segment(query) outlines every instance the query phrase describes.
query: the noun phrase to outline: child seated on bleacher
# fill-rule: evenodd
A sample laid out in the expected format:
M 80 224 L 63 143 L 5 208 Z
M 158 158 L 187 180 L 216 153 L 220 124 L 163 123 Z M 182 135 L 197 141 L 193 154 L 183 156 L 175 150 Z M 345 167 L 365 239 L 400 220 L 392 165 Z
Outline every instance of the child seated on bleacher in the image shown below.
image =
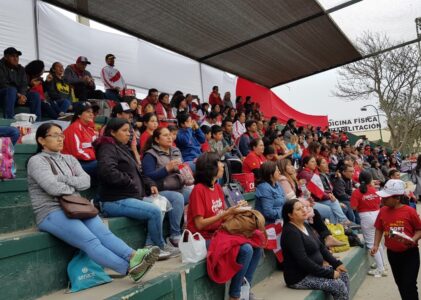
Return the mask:
M 72 155 L 64 155 L 59 152 L 63 149 L 64 135 L 60 126 L 52 123 L 44 123 L 37 129 L 36 138 L 38 147 L 37 152 L 28 162 L 28 189 L 35 215 L 38 228 L 53 235 L 74 247 L 78 248 L 87 253 L 90 258 L 100 265 L 114 270 L 123 275 L 129 274 L 134 281 L 140 280 L 152 266 L 158 258 L 159 248 L 143 249 L 134 250 L 113 234 L 109 230 L 98 216 L 86 219 L 71 219 L 66 216 L 56 197 L 64 195 L 79 195 L 79 191 L 85 190 L 90 187 L 90 177 L 82 168 L 78 161 Z M 51 169 L 54 165 L 58 175 Z

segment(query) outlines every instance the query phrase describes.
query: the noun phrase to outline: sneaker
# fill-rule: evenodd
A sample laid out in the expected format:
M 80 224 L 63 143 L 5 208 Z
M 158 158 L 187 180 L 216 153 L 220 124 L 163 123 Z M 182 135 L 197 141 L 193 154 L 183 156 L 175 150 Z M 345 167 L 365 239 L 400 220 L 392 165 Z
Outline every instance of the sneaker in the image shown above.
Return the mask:
M 379 278 L 388 276 L 388 275 L 387 271 L 380 271 L 376 269 L 372 269 L 374 270 L 369 270 L 367 273 L 368 275 L 373 276 L 376 278 Z
M 172 258 L 180 256 L 181 254 L 180 250 L 178 248 L 174 247 L 168 243 L 164 246 L 163 250 L 170 253 L 170 258 Z
M 72 113 L 66 113 L 64 114 L 59 116 L 57 119 L 63 121 L 71 121 L 73 117 L 74 114 Z
M 179 239 L 173 239 L 168 237 L 166 240 L 167 244 L 176 248 L 178 248 L 179 243 Z
M 370 268 L 373 269 L 377 269 L 377 265 L 375 262 L 371 264 Z
M 249 300 L 264 300 L 264 298 L 260 298 L 256 296 L 255 295 L 254 293 L 250 291 L 249 296 Z
M 159 247 L 154 246 L 149 249 L 138 249 L 135 254 L 130 261 L 129 266 L 129 274 L 132 279 L 136 282 L 140 280 L 150 269 L 157 260 L 159 255 Z
M 158 246 L 159 251 L 160 251 L 158 255 L 158 261 L 160 261 L 168 259 L 171 257 L 171 253 L 162 249 L 161 250 Z M 150 248 L 155 247 L 157 246 L 148 245 L 150 246 L 145 246 L 146 249 L 152 249 Z

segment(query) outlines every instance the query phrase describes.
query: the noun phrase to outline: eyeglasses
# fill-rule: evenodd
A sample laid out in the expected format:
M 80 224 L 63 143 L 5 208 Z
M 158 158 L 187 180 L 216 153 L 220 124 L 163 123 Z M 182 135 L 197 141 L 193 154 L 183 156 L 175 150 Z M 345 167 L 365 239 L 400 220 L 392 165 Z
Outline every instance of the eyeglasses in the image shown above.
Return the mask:
M 46 137 L 51 137 L 57 140 L 57 139 L 62 138 L 60 139 L 65 139 L 65 135 L 63 134 L 52 134 L 50 135 L 46 135 Z

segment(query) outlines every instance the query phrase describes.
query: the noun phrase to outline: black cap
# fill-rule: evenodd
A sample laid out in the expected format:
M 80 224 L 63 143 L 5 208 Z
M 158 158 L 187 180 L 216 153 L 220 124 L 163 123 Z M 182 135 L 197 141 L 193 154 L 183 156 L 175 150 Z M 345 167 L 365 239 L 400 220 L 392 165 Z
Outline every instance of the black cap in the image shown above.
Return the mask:
M 117 114 L 125 112 L 128 113 L 133 112 L 131 108 L 130 108 L 128 103 L 124 102 L 121 102 L 116 105 L 115 106 L 112 111 L 112 114 L 115 118 Z
M 105 61 L 106 60 L 110 58 L 116 58 L 115 55 L 111 54 L 107 54 L 105 57 Z
M 4 50 L 4 54 L 5 56 L 8 55 L 12 55 L 17 54 L 18 56 L 22 55 L 22 52 L 17 50 L 17 49 L 13 47 L 10 47 Z

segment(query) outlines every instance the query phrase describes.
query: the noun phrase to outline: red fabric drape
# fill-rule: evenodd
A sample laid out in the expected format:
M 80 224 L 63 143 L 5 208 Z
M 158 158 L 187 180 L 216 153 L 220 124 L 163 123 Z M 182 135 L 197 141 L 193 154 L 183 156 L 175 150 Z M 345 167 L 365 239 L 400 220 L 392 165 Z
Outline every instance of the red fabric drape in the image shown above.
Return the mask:
M 285 102 L 269 89 L 240 77 L 237 79 L 236 94 L 244 97 L 248 96 L 252 96 L 252 101 L 260 104 L 260 108 L 266 118 L 274 116 L 278 117 L 279 121 L 282 123 L 286 123 L 288 119 L 292 118 L 296 120 L 298 126 L 303 126 L 310 124 L 316 127 L 319 126 L 323 128 L 328 125 L 328 117 L 326 116 L 310 115 L 302 113 L 294 109 L 287 104 Z

